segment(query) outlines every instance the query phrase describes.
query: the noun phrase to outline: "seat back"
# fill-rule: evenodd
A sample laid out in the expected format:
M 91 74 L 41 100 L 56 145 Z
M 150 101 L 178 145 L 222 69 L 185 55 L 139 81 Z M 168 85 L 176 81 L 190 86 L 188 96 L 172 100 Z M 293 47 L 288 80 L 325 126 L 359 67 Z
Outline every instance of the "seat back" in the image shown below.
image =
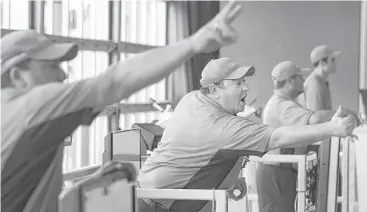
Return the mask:
M 59 196 L 59 212 L 98 212 L 103 211 L 114 212 L 118 212 L 122 210 L 125 212 L 136 212 L 136 190 L 135 183 L 137 174 L 135 168 L 132 164 L 112 161 L 105 164 L 93 174 L 79 181 L 71 187 L 64 189 Z

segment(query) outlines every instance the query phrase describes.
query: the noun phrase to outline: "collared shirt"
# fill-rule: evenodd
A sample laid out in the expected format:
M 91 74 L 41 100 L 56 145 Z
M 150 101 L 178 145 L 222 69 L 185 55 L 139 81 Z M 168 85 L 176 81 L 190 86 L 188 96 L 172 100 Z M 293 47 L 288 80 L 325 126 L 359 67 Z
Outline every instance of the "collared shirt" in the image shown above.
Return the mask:
M 314 112 L 305 108 L 299 104 L 294 100 L 283 96 L 274 94 L 268 101 L 264 109 L 263 114 L 263 123 L 272 126 L 276 127 L 294 125 L 308 125 L 310 118 Z M 280 148 L 275 150 L 270 151 L 266 154 L 294 154 L 296 153 L 305 154 L 291 148 Z M 270 163 L 273 164 L 279 164 L 277 163 Z
M 193 91 L 183 97 L 177 106 L 166 127 L 161 140 L 157 147 L 152 154 L 142 166 L 138 179 L 139 185 L 143 188 L 180 189 L 215 189 L 222 186 L 225 187 L 223 181 L 234 182 L 233 180 L 225 180 L 227 176 L 234 176 L 238 178 L 239 170 L 233 175 L 229 174 L 238 162 L 240 157 L 251 154 L 261 156 L 266 150 L 274 128 L 261 124 L 257 124 L 247 119 L 235 116 L 227 112 L 216 102 L 199 91 Z M 158 202 L 166 208 L 177 209 L 183 207 L 188 211 L 197 211 L 206 205 L 207 201 L 169 201 L 159 200 Z
M 314 73 L 313 72 L 306 80 L 304 86 L 305 106 L 309 109 L 314 111 L 321 110 L 331 110 L 332 108 L 332 103 L 331 94 L 328 81 L 327 81 Z

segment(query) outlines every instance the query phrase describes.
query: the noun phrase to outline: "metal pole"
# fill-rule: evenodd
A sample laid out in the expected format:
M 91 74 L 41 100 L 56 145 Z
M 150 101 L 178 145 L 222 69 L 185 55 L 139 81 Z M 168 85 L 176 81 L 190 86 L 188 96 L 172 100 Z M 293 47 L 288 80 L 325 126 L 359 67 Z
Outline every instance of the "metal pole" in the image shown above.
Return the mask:
M 121 1 L 109 1 L 109 39 L 113 41 L 117 44 L 120 41 L 121 35 Z M 108 115 L 108 132 L 115 131 L 119 130 L 120 120 L 120 108 L 118 103 L 113 106 L 112 112 Z M 118 50 L 118 45 L 117 45 L 116 45 L 114 49 L 109 53 L 109 65 L 115 63 L 120 60 L 120 53 Z
M 218 190 L 213 192 L 217 193 L 216 194 L 215 204 L 216 210 L 218 212 L 228 212 L 228 199 L 227 192 L 224 190 Z
M 342 190 L 341 194 L 342 196 L 342 202 L 341 204 L 342 208 L 342 212 L 348 212 L 349 204 L 349 184 L 348 186 L 349 178 L 349 146 L 349 141 L 346 139 L 345 138 L 342 142 L 342 151 L 341 166 L 340 165 L 338 170 L 339 172 L 341 167 L 341 179 L 342 178 L 340 182 L 341 182 Z
M 360 26 L 360 46 L 359 51 L 360 49 L 359 58 L 359 89 L 362 89 L 367 87 L 367 39 L 367 2 L 365 1 L 361 1 L 360 4 L 361 9 Z M 359 111 L 364 114 L 364 108 L 361 96 L 359 94 Z
M 305 211 L 306 195 L 306 155 L 301 155 L 303 156 L 303 160 L 298 162 L 298 189 L 297 187 L 298 193 L 297 191 L 298 199 L 298 204 L 297 211 L 299 212 L 303 212 Z
M 335 212 L 337 208 L 337 194 L 338 188 L 337 190 L 338 182 L 339 158 L 340 144 L 340 138 L 334 137 L 331 140 L 329 166 L 329 174 L 327 182 L 327 199 L 326 210 L 323 212 Z M 325 184 L 325 181 L 321 182 Z M 321 212 L 320 210 L 317 211 Z
M 29 1 L 29 28 L 38 31 L 38 32 L 43 34 L 44 32 L 44 6 L 45 2 L 43 1 Z

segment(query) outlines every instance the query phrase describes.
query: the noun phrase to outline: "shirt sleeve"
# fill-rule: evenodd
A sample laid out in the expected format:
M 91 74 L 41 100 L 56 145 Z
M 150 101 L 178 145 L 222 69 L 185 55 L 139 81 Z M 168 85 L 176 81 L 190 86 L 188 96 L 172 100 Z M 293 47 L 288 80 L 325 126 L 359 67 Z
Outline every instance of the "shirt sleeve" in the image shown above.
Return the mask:
M 89 125 L 100 110 L 97 104 L 97 94 L 91 92 L 96 91 L 88 85 L 86 80 L 69 84 L 52 83 L 37 87 L 31 90 L 26 96 L 28 105 L 27 112 L 28 116 L 25 124 L 29 127 L 35 126 L 44 122 L 57 119 L 69 115 L 76 113 L 82 114 L 82 125 Z
M 110 67 L 105 73 L 96 77 L 65 84 L 61 83 L 51 83 L 40 86 L 38 86 L 27 93 L 29 106 L 28 108 L 30 116 L 27 120 L 33 123 L 32 125 L 42 122 L 47 116 L 47 119 L 54 119 L 65 115 L 84 110 L 86 115 L 85 124 L 91 121 L 89 117 L 94 117 L 107 106 L 120 101 L 125 98 L 127 93 L 130 92 L 123 81 L 118 81 L 115 77 L 120 68 L 118 65 Z
M 314 112 L 305 108 L 296 102 L 294 101 L 288 100 L 284 100 L 278 105 L 273 105 L 277 107 L 278 107 L 279 114 L 278 114 L 282 121 L 283 125 L 297 125 L 295 124 L 308 125 L 309 123 L 310 118 L 314 113 Z
M 322 89 L 315 80 L 310 80 L 305 87 L 305 91 L 304 89 L 306 108 L 315 111 L 324 109 L 323 100 Z
M 266 125 L 253 122 L 247 119 L 240 117 L 235 116 L 231 117 L 227 117 L 222 126 L 221 134 L 223 137 L 221 145 L 221 148 L 228 149 L 248 150 L 253 151 L 264 153 L 267 151 L 268 144 L 270 141 L 272 133 L 275 128 Z

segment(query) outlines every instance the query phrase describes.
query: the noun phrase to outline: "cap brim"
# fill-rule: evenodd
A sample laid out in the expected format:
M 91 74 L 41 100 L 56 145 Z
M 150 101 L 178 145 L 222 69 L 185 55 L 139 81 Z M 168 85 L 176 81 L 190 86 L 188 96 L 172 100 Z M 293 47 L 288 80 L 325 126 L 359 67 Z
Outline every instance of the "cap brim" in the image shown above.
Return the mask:
M 309 76 L 312 72 L 313 71 L 309 68 L 303 68 L 299 70 L 299 74 L 303 76 Z
M 254 75 L 255 71 L 255 67 L 251 66 L 247 67 L 241 67 L 237 69 L 233 72 L 227 77 L 225 79 L 233 80 L 235 79 L 239 79 L 243 77 L 249 77 L 253 75 Z
M 341 51 L 338 51 L 334 50 L 331 55 L 331 57 L 337 58 L 341 55 Z
M 50 46 L 35 54 L 29 55 L 30 60 L 31 59 L 42 60 L 53 60 L 68 61 L 74 59 L 77 55 L 79 50 L 78 46 L 72 43 L 55 43 Z

